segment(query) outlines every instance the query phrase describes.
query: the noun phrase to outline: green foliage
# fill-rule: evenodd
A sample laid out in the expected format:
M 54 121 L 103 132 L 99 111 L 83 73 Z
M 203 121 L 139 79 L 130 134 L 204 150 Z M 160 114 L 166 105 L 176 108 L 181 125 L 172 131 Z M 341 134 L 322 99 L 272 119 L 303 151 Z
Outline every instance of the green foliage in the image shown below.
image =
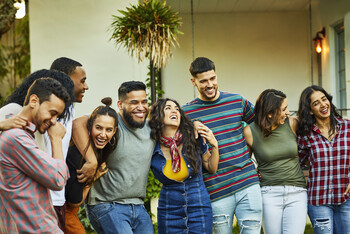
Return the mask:
M 314 232 L 311 224 L 309 223 L 307 223 L 305 227 L 305 229 L 304 234 L 313 234 Z M 240 234 L 240 232 L 238 224 L 237 223 L 233 226 L 232 233 L 233 234 Z M 264 234 L 263 228 L 261 228 L 261 232 L 259 233 Z
M 110 39 L 115 41 L 116 44 L 125 47 L 132 56 L 135 54 L 139 62 L 148 57 L 153 63 L 155 65 L 160 68 L 165 66 L 167 60 L 170 55 L 170 46 L 178 45 L 177 34 L 183 34 L 178 29 L 182 23 L 178 13 L 170 9 L 170 7 L 166 5 L 166 1 L 152 0 L 145 0 L 143 1 L 139 1 L 139 5 L 131 5 L 124 10 L 117 10 L 122 15 L 120 16 L 113 15 L 113 22 L 110 27 L 112 34 Z
M 81 205 L 79 210 L 78 212 L 78 216 L 85 229 L 87 233 L 95 233 L 95 232 L 91 225 L 87 216 L 86 209 L 85 211 L 85 206 L 83 205 Z
M 161 184 L 154 176 L 154 175 L 151 170 L 149 172 L 147 185 L 146 192 L 145 202 L 148 202 L 152 199 L 150 198 L 154 198 L 158 197 L 161 188 Z
M 0 18 L 0 37 L 9 30 L 11 26 L 15 19 L 16 9 L 14 6 L 14 0 L 1 0 L 0 3 L 0 13 L 1 11 Z
M 155 68 L 154 71 L 155 69 L 154 75 L 155 83 L 156 97 L 157 99 L 162 97 L 165 92 L 162 90 L 161 77 L 161 69 Z M 145 82 L 148 91 L 147 92 L 147 97 L 149 101 L 149 105 L 151 106 L 152 105 L 151 94 L 151 79 L 150 66 L 148 66 L 149 71 L 147 74 L 147 78 Z
M 25 17 L 20 20 L 16 20 L 17 23 L 14 34 L 15 38 L 15 45 L 10 46 L 0 45 L 0 83 L 8 83 L 9 89 L 7 95 L 11 93 L 15 89 L 22 79 L 26 78 L 30 73 L 30 55 L 29 32 L 29 18 L 27 14 Z

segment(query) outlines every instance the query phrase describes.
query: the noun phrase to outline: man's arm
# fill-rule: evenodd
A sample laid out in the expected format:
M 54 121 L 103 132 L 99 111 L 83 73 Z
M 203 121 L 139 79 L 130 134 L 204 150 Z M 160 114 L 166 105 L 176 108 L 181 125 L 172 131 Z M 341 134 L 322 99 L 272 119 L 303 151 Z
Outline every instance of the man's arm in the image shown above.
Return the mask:
M 42 185 L 52 190 L 61 190 L 65 185 L 67 179 L 69 175 L 67 166 L 63 159 L 63 155 L 64 154 L 60 153 L 62 147 L 59 140 L 54 140 L 55 144 L 57 144 L 54 148 L 60 148 L 60 150 L 55 151 L 55 159 L 43 151 L 39 149 L 34 140 L 30 139 L 26 133 L 21 130 L 15 131 L 11 130 L 11 132 L 8 136 L 7 142 L 7 146 L 2 150 L 11 157 L 11 162 L 24 173 L 31 178 Z
M 77 170 L 78 176 L 78 181 L 82 183 L 88 181 L 90 181 L 94 176 L 96 171 L 97 165 L 97 159 L 95 155 L 91 145 L 87 149 L 86 153 L 84 152 L 88 144 L 89 138 L 89 136 L 87 128 L 87 124 L 88 116 L 83 116 L 74 120 L 73 123 L 72 138 L 77 148 L 86 161 L 83 166 L 80 170 Z

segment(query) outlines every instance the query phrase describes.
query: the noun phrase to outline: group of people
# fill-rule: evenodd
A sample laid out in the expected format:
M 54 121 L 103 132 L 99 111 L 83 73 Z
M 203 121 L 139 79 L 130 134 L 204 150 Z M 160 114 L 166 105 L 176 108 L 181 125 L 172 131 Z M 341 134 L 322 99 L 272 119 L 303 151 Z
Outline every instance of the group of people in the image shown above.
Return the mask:
M 118 114 L 111 106 L 111 98 L 104 98 L 101 105 L 94 110 L 91 115 L 75 118 L 73 102 L 81 102 L 87 88 L 85 71 L 80 63 L 68 58 L 56 59 L 49 70 L 40 70 L 27 77 L 8 99 L 0 111 L 0 233 L 86 233 L 77 216 L 80 205 L 85 202 L 90 222 L 97 233 L 153 233 L 153 224 L 143 204 L 145 196 L 148 173 L 150 169 L 162 184 L 158 205 L 158 233 L 231 233 L 234 215 L 242 233 L 260 233 L 262 225 L 265 233 L 303 233 L 308 213 L 315 233 L 350 233 L 350 122 L 341 117 L 332 103 L 332 98 L 323 88 L 316 86 L 307 87 L 300 96 L 298 117 L 290 117 L 286 95 L 281 91 L 273 89 L 264 90 L 257 99 L 255 106 L 241 95 L 218 90 L 218 80 L 214 63 L 208 58 L 198 57 L 190 65 L 191 81 L 198 90 L 198 97 L 181 107 L 175 99 L 161 98 L 149 109 L 145 84 L 138 81 L 129 81 L 122 83 L 118 90 Z M 308 164 L 310 172 L 307 184 L 301 168 L 301 164 Z M 252 153 L 257 160 L 257 169 L 251 158 Z

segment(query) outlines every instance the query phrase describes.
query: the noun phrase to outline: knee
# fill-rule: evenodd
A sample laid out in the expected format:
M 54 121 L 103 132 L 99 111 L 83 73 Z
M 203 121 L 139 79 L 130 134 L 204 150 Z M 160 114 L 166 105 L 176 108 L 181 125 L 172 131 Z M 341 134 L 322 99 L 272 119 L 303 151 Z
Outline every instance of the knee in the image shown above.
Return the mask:
M 247 220 L 242 220 L 239 226 L 242 231 L 245 229 L 256 230 L 260 230 L 261 228 L 261 221 L 259 220 L 249 219 L 245 219 Z
M 214 226 L 223 225 L 230 225 L 230 216 L 226 214 L 220 214 L 218 215 L 214 215 L 213 218 L 213 224 Z
M 313 227 L 314 229 L 325 230 L 331 230 L 331 222 L 330 218 L 316 218 L 315 220 L 314 218 Z

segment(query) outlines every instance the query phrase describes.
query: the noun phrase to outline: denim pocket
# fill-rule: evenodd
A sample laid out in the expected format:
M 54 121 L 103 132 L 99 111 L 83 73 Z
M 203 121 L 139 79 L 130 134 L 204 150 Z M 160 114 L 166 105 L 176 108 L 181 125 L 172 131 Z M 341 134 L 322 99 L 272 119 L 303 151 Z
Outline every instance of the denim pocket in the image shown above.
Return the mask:
M 261 189 L 261 194 L 265 194 L 269 192 L 271 190 L 271 186 L 265 186 L 261 187 L 260 191 Z
M 102 216 L 106 214 L 113 209 L 113 205 L 110 203 L 101 203 L 103 204 L 93 205 L 88 205 L 88 211 L 90 215 L 94 220 L 94 221 L 98 221 Z

